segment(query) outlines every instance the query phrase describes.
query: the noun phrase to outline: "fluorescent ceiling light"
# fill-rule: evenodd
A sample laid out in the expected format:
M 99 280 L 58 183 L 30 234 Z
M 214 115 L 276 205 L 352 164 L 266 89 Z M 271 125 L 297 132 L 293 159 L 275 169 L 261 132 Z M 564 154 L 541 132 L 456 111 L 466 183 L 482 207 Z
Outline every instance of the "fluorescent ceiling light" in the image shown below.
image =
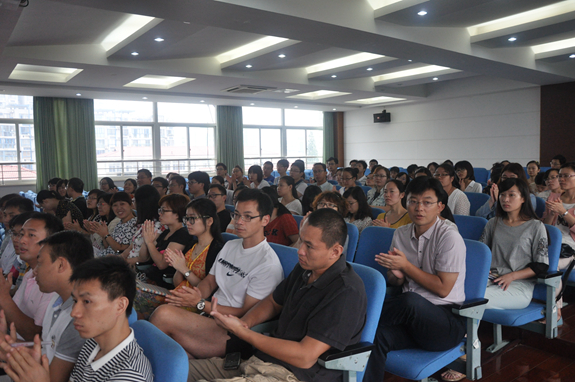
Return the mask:
M 567 52 L 560 52 L 563 50 L 572 50 L 573 47 L 575 47 L 575 38 L 569 38 L 571 39 L 562 40 L 543 44 L 537 45 L 530 47 L 535 54 L 537 58 L 549 57 L 555 55 L 559 55 Z M 555 54 L 551 53 L 551 52 L 559 51 Z
M 427 11 L 421 10 L 423 11 L 421 11 L 417 13 L 419 16 L 423 16 L 427 15 Z
M 11 73 L 9 79 L 17 80 L 34 81 L 65 83 L 81 72 L 83 69 L 60 67 L 56 67 L 33 65 L 17 64 Z
M 547 19 L 575 11 L 575 2 L 572 0 L 567 0 L 561 2 L 524 12 L 502 18 L 471 26 L 467 28 L 470 36 L 475 36 L 513 27 L 542 20 Z
M 291 98 L 311 100 L 316 100 L 340 96 L 351 94 L 352 93 L 347 92 L 343 92 L 324 90 L 321 90 L 317 91 L 305 93 L 302 93 L 297 95 L 289 96 L 286 98 Z
M 346 101 L 346 103 L 357 104 L 369 105 L 372 104 L 387 103 L 391 102 L 402 101 L 406 99 L 404 98 L 399 98 L 383 96 L 378 96 L 380 97 L 374 97 L 370 98 L 360 99 L 352 101 Z
M 195 78 L 175 77 L 166 76 L 150 75 L 146 75 L 135 80 L 129 83 L 124 85 L 124 87 L 146 88 L 157 89 L 170 89 L 181 84 L 195 80 Z
M 376 82 L 391 80 L 400 78 L 411 77 L 431 73 L 443 71 L 452 70 L 451 68 L 434 65 L 430 65 L 428 66 L 400 71 L 394 72 L 372 77 L 373 81 Z
M 364 52 L 345 57 L 310 66 L 306 68 L 308 74 L 319 72 L 351 65 L 363 62 L 385 57 L 386 56 L 369 53 Z
M 163 20 L 152 17 L 130 14 L 122 23 L 105 37 L 101 43 L 101 46 L 108 52 L 117 47 L 123 42 L 139 32 L 142 34 L 149 29 Z
M 247 55 L 267 48 L 278 44 L 288 40 L 289 39 L 271 36 L 267 36 L 253 42 L 239 47 L 229 51 L 221 54 L 215 57 L 219 63 L 223 63 L 234 60 Z

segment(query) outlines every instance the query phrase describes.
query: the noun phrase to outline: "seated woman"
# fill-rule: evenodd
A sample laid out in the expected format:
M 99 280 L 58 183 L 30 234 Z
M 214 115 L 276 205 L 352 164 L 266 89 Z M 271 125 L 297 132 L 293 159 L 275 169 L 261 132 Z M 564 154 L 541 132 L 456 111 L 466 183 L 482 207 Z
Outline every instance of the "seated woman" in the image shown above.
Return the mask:
M 269 187 L 271 185 L 267 181 L 263 179 L 263 173 L 262 168 L 258 165 L 254 165 L 249 168 L 248 173 L 248 180 L 249 184 L 248 184 L 250 188 L 254 188 L 261 189 L 265 187 Z
M 144 245 L 141 246 L 138 259 L 137 269 L 147 268 L 144 271 L 149 282 L 172 290 L 175 285 L 167 283 L 163 280 L 163 275 L 173 276 L 175 269 L 170 267 L 163 254 L 167 248 L 174 250 L 183 251 L 185 247 L 189 244 L 191 238 L 188 233 L 187 228 L 183 227 L 183 218 L 186 212 L 186 207 L 189 202 L 189 198 L 180 194 L 171 194 L 161 198 L 159 202 L 159 222 L 167 227 L 163 232 L 157 233 L 154 220 L 145 220 L 142 233 L 144 240 Z
M 366 174 L 366 179 L 365 186 L 372 187 L 376 186 L 375 185 L 374 180 L 374 175 L 375 174 L 371 173 L 367 175 Z
M 110 202 L 113 194 L 102 193 L 98 198 L 97 201 L 98 219 L 91 221 L 85 220 L 84 225 L 88 233 L 90 233 L 93 248 L 96 256 L 100 253 L 105 250 L 103 242 L 103 236 L 98 235 L 99 226 L 106 224 L 107 230 L 104 236 L 112 233 L 117 224 L 121 221 L 116 217 L 111 207 Z M 99 231 L 104 233 L 104 230 Z
M 290 176 L 294 179 L 295 187 L 298 197 L 298 199 L 301 199 L 306 188 L 307 188 L 307 184 L 305 182 L 305 172 L 304 165 L 302 161 L 296 161 L 290 166 Z
M 499 192 L 499 184 L 503 182 L 505 179 L 516 178 L 523 180 L 527 184 L 527 179 L 523 167 L 518 163 L 511 163 L 503 167 L 498 183 L 491 184 L 490 191 L 490 198 L 485 204 L 476 211 L 475 215 L 490 219 L 494 217 L 496 213 L 496 208 Z M 536 199 L 534 195 L 530 193 L 529 200 L 535 210 L 536 203 Z
M 299 239 L 299 228 L 293 216 L 290 212 L 278 199 L 278 195 L 276 191 L 270 187 L 266 187 L 261 190 L 270 197 L 274 205 L 274 208 L 269 222 L 264 229 L 264 235 L 269 243 L 275 243 L 283 245 L 290 246 Z
M 399 172 L 396 177 L 395 179 L 397 179 L 403 183 L 406 188 L 410 181 L 410 179 L 409 175 L 405 172 Z
M 470 203 L 467 197 L 459 188 L 459 184 L 457 176 L 452 166 L 445 163 L 437 167 L 434 177 L 438 179 L 449 196 L 448 205 L 453 213 L 457 215 L 470 215 Z
M 386 206 L 390 207 L 388 211 L 379 215 L 372 223 L 373 226 L 377 226 L 393 228 L 397 228 L 411 223 L 412 222 L 405 207 L 405 188 L 402 182 L 396 179 L 392 179 L 386 184 L 383 190 Z
M 69 223 L 77 222 L 83 230 L 83 223 L 84 217 L 82 213 L 74 203 L 67 199 L 63 198 L 60 194 L 53 191 L 41 190 L 37 195 L 37 202 L 43 210 L 44 212 L 52 214 L 60 218 L 64 224 Z
M 439 165 L 437 162 L 430 162 L 427 166 L 426 168 L 430 171 L 431 174 L 434 174 L 436 170 Z
M 100 183 L 100 190 L 107 193 L 114 193 L 118 191 L 117 187 L 112 179 L 108 177 L 105 177 L 100 180 L 99 185 Z
M 86 205 L 89 212 L 88 218 L 83 220 L 83 229 L 79 222 L 64 223 L 65 228 L 68 230 L 75 230 L 86 234 L 90 234 L 87 229 L 87 222 L 93 221 L 98 222 L 100 221 L 100 217 L 98 212 L 97 203 L 99 196 L 105 194 L 104 192 L 98 189 L 92 189 L 88 194 L 86 201 Z
M 298 197 L 294 179 L 290 176 L 284 176 L 280 178 L 277 187 L 277 194 L 278 194 L 280 203 L 284 205 L 292 214 L 297 215 L 302 215 L 302 204 Z
M 351 188 L 356 186 L 356 183 L 358 174 L 358 170 L 356 168 L 348 167 L 347 167 L 342 170 L 341 179 L 341 183 L 342 187 L 339 190 L 339 194 L 343 195 L 347 189 Z
M 536 190 L 535 195 L 538 196 L 542 192 L 547 190 L 547 186 L 545 182 L 545 173 L 540 172 L 535 176 L 535 180 L 534 182 L 536 186 Z
M 224 186 L 225 186 L 225 181 L 223 177 L 217 175 L 213 177 L 212 177 L 211 185 L 218 184 Z
M 302 203 L 302 211 L 301 215 L 305 216 L 309 212 L 313 211 L 313 202 L 317 196 L 323 192 L 320 187 L 313 185 L 309 185 L 306 189 L 302 198 L 301 205 Z
M 548 169 L 544 174 L 544 179 L 547 189 L 537 194 L 537 196 L 547 201 L 550 196 L 556 194 L 561 194 L 562 192 L 560 183 L 559 178 L 559 170 L 555 169 Z
M 343 186 L 342 183 L 341 178 L 343 170 L 343 168 L 338 168 L 336 171 L 335 180 L 337 181 L 338 185 Z
M 104 249 L 97 255 L 102 256 L 120 254 L 128 248 L 136 231 L 136 218 L 133 213 L 131 196 L 124 192 L 120 192 L 113 194 L 110 203 L 113 211 L 116 216 L 120 220 L 111 233 L 108 233 L 108 226 L 105 224 L 100 224 L 97 232 L 103 239 L 103 243 Z
M 372 211 L 370 206 L 368 205 L 366 196 L 362 188 L 355 186 L 357 187 L 352 187 L 346 190 L 343 196 L 347 201 L 349 208 L 348 213 L 344 220 L 348 223 L 355 225 L 358 229 L 360 234 L 365 227 L 371 226 L 372 220 Z
M 427 168 L 423 167 L 419 167 L 416 171 L 415 169 L 414 178 L 416 178 L 421 176 L 425 176 L 432 179 L 433 175 Z
M 68 180 L 66 179 L 62 179 L 59 181 L 58 182 L 56 187 L 58 195 L 62 198 L 67 198 L 67 190 Z
M 390 173 L 388 169 L 383 166 L 379 165 L 374 168 L 373 176 L 374 174 L 374 185 L 367 193 L 367 203 L 372 207 L 379 207 L 386 206 L 385 197 L 383 193 L 384 186 L 390 178 Z
M 129 178 L 124 182 L 124 192 L 128 193 L 128 194 L 133 196 L 137 188 L 137 182 L 135 179 Z
M 466 161 L 460 161 L 455 164 L 455 172 L 459 178 L 460 190 L 464 192 L 472 192 L 481 193 L 483 188 L 480 183 L 475 182 L 474 171 L 473 167 L 470 162 Z
M 540 191 L 538 191 L 535 181 L 536 176 L 538 175 L 540 171 L 540 167 L 539 162 L 535 161 L 536 160 L 532 160 L 527 163 L 527 165 L 528 183 L 530 188 L 531 193 L 535 194 Z
M 239 184 L 243 184 L 248 181 L 246 180 L 248 179 L 244 179 L 244 172 L 242 168 L 240 166 L 236 165 L 232 170 L 232 174 L 229 180 L 228 189 L 233 190 L 235 190 Z
M 348 212 L 348 204 L 346 200 L 339 192 L 335 191 L 326 191 L 328 192 L 323 192 L 317 196 L 312 204 L 312 210 L 323 208 L 330 208 L 335 210 L 339 212 L 342 217 L 347 216 Z

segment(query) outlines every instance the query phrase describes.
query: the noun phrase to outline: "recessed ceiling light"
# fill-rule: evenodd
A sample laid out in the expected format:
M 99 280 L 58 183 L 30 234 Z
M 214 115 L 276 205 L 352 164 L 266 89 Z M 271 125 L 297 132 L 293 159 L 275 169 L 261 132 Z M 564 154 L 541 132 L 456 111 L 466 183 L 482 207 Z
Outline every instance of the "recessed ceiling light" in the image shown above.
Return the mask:
M 204 103 L 205 101 L 204 100 L 200 100 L 200 103 Z
M 142 97 L 142 99 L 147 100 L 149 98 L 147 97 Z
M 409 59 L 408 62 L 412 62 L 414 60 Z
M 281 54 L 277 56 L 280 58 L 284 58 L 287 56 L 285 54 Z
M 572 54 L 568 57 L 571 58 L 575 58 L 575 54 Z
M 252 68 L 252 65 L 248 64 L 247 66 L 246 64 L 246 68 Z
M 294 106 L 294 108 L 298 108 L 298 106 Z
M 182 23 L 187 24 L 188 24 L 189 26 L 190 22 L 185 21 Z
M 165 40 L 163 38 L 159 37 L 157 38 L 155 38 L 154 41 L 158 42 L 162 42 Z
M 424 16 L 428 14 L 427 13 L 425 10 L 421 10 L 423 11 L 419 11 L 417 14 L 420 16 Z
M 250 106 L 254 106 L 256 104 L 254 103 L 250 103 Z
M 437 81 L 439 78 L 437 77 L 433 77 L 433 81 Z
M 139 54 L 138 52 L 132 52 L 131 55 L 136 56 L 140 55 Z
M 372 71 L 374 69 L 370 67 L 365 70 L 369 71 Z
M 331 110 L 335 111 L 338 109 L 334 108 Z
M 338 76 L 336 75 L 332 75 L 331 78 L 335 78 Z
M 517 40 L 517 38 L 515 37 L 511 37 L 507 39 L 509 40 L 507 41 L 513 42 Z
M 80 96 L 83 94 L 79 93 L 76 93 L 76 96 Z

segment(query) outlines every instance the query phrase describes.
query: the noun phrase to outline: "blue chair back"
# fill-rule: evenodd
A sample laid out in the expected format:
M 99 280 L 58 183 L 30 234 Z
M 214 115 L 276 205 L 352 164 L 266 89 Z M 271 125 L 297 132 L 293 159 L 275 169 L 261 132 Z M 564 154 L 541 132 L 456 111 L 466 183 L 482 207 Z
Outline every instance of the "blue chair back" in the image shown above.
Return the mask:
M 152 367 L 155 382 L 183 382 L 187 381 L 189 369 L 188 357 L 184 349 L 175 341 L 151 323 L 145 320 L 139 320 L 131 325 L 134 331 L 135 337 L 138 343 L 142 348 Z
M 334 185 L 336 186 L 336 190 L 338 191 L 343 187 L 338 184 Z
M 338 182 L 335 180 L 328 180 L 329 183 L 333 185 L 338 185 Z
M 366 195 L 367 195 L 368 191 L 372 188 L 371 187 L 367 186 L 360 185 L 362 186 L 360 186 Z
M 354 261 L 354 263 L 364 265 L 372 268 L 378 271 L 386 278 L 387 276 L 387 269 L 378 264 L 375 260 L 375 255 L 379 253 L 387 253 L 390 249 L 391 244 L 395 229 L 384 227 L 379 227 L 374 226 L 370 227 L 366 227 L 362 232 L 359 242 Z
M 467 196 L 470 203 L 470 214 L 471 216 L 475 216 L 477 210 L 482 206 L 488 201 L 490 196 L 482 193 L 464 192 L 466 196 Z
M 457 225 L 459 232 L 464 239 L 479 240 L 488 221 L 482 217 L 472 216 L 458 215 L 454 215 L 455 223 Z
M 129 324 L 130 326 L 138 320 L 137 315 L 137 313 L 134 307 L 132 307 L 132 311 L 129 317 L 128 318 Z
M 222 232 L 222 236 L 224 240 L 224 242 L 226 242 L 232 240 L 234 240 L 240 238 L 236 235 L 231 233 L 224 232 L 223 234 Z
M 345 254 L 347 262 L 353 262 L 358 243 L 359 237 L 359 232 L 358 228 L 354 225 L 350 223 L 346 223 L 348 232 L 348 243 L 347 250 Z
M 475 167 L 473 168 L 474 172 L 475 180 L 479 182 L 482 182 L 487 183 L 487 182 L 489 178 L 489 170 L 488 170 L 485 168 Z
M 233 205 L 225 204 L 225 208 L 231 213 L 233 213 L 235 210 L 235 206 Z
M 287 278 L 294 268 L 299 261 L 298 254 L 298 250 L 295 248 L 282 245 L 275 243 L 269 243 L 272 248 L 276 253 L 279 259 L 281 264 L 284 271 L 284 278 Z
M 302 219 L 303 221 L 304 216 L 298 215 L 293 215 L 294 218 L 297 224 L 299 230 L 299 228 L 301 224 Z
M 371 207 L 372 211 L 372 216 L 373 220 L 377 219 L 377 217 L 381 214 L 385 212 L 384 210 L 379 208 L 373 207 Z
M 545 224 L 547 230 L 549 246 L 548 247 L 549 264 L 548 273 L 555 273 L 558 269 L 558 264 L 560 256 L 561 247 L 562 241 L 562 235 L 560 230 L 556 226 Z M 533 294 L 533 298 L 539 300 L 546 301 L 546 289 L 545 285 L 540 284 L 536 284 Z
M 536 202 L 535 211 L 538 217 L 541 218 L 542 218 L 546 207 L 545 202 L 545 200 L 540 197 L 536 197 Z
M 464 239 L 466 247 L 466 267 L 465 290 L 465 296 L 468 301 L 473 299 L 484 298 L 491 264 L 491 252 L 488 246 L 483 243 L 474 240 Z

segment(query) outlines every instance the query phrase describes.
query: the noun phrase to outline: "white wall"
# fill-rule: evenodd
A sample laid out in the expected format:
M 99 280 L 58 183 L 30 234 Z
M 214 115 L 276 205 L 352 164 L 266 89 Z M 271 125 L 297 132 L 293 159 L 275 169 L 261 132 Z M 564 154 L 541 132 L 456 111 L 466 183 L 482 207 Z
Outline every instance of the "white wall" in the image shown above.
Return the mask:
M 29 190 L 36 192 L 36 185 L 34 184 L 24 184 L 20 185 L 8 185 L 0 186 L 0 197 L 11 193 L 18 193 L 21 191 L 25 192 Z
M 455 81 L 436 90 L 435 95 L 421 102 L 385 107 L 391 114 L 391 123 L 373 123 L 373 113 L 380 113 L 383 107 L 369 108 L 346 112 L 344 116 L 345 136 L 345 165 L 352 159 L 376 159 L 385 166 L 397 166 L 406 167 L 413 163 L 426 166 L 431 160 L 440 163 L 448 158 L 454 162 L 465 159 L 470 161 L 474 167 L 490 167 L 493 162 L 506 159 L 526 165 L 529 160 L 539 159 L 540 119 L 540 90 L 538 86 L 530 87 L 506 86 L 513 89 L 503 89 L 494 84 L 496 91 L 490 92 L 477 81 L 483 81 L 477 77 L 473 79 Z

